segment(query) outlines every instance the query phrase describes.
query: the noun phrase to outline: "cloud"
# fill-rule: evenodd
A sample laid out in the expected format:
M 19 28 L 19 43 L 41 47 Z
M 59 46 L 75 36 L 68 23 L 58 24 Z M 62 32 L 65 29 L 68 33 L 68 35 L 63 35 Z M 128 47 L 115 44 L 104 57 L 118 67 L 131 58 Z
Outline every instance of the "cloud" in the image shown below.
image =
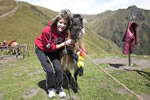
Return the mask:
M 130 6 L 133 5 L 133 2 L 135 2 L 136 0 L 112 0 L 110 2 L 108 2 L 106 4 L 103 4 L 103 5 L 98 5 L 91 10 L 92 13 L 100 13 L 107 10 L 116 10 L 121 8 L 127 8 L 130 5 Z M 131 4 L 131 5 L 130 4 Z
M 86 13 L 84 12 L 88 13 L 87 10 L 91 7 L 93 2 L 91 1 L 93 0 L 53 0 L 55 2 L 52 2 L 52 0 L 44 0 L 43 1 L 39 3 L 38 2 L 35 4 L 40 5 L 42 5 L 55 11 L 60 11 L 62 9 L 69 9 L 74 13 Z
M 148 9 L 150 9 L 149 5 L 147 4 L 150 4 L 150 0 L 20 0 L 22 1 L 26 1 L 30 3 L 35 5 L 39 5 L 50 9 L 56 11 L 60 11 L 62 9 L 68 9 L 72 10 L 70 11 L 74 13 L 87 14 L 95 14 L 103 12 L 107 10 L 116 10 L 122 8 L 126 8 L 130 6 L 135 5 L 141 8 Z

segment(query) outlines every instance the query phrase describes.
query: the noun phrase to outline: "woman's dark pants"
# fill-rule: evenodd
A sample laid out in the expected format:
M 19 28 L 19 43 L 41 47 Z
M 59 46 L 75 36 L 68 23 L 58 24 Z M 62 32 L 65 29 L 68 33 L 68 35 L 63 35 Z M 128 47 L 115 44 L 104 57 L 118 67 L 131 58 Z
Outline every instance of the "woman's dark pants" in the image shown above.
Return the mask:
M 57 52 L 53 52 L 51 53 L 45 52 L 41 50 L 36 46 L 35 47 L 35 52 L 37 56 L 40 61 L 41 64 L 43 68 L 46 73 L 46 86 L 48 90 L 53 88 L 56 89 L 57 93 L 58 92 L 62 91 L 62 88 L 61 88 L 63 84 L 63 73 L 62 68 L 60 62 L 59 53 Z M 51 64 L 52 62 L 53 66 L 53 68 Z M 53 69 L 54 67 L 54 71 Z M 51 63 L 50 62 L 51 61 Z

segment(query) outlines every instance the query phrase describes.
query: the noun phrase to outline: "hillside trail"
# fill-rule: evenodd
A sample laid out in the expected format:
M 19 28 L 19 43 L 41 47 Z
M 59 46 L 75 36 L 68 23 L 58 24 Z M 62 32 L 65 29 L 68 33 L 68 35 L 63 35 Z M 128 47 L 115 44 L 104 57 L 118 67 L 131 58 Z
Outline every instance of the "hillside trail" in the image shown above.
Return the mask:
M 107 63 L 109 64 L 109 67 L 103 69 L 108 70 L 126 70 L 124 69 L 133 70 L 140 70 L 148 68 L 150 68 L 150 59 L 148 60 L 149 59 L 135 58 L 131 58 L 131 63 L 134 65 L 128 66 L 128 58 L 118 57 L 106 57 L 104 58 L 99 58 L 93 59 L 94 62 L 98 64 L 102 64 Z M 17 61 L 15 54 L 14 56 L 7 56 L 3 57 L 5 56 L 0 56 L 0 62 L 1 64 L 4 63 L 12 62 Z
M 16 7 L 10 11 L 0 16 L 0 18 L 7 16 L 15 12 L 16 12 L 17 8 L 18 10 L 18 6 L 19 4 L 17 0 L 16 3 Z
M 109 65 L 109 67 L 103 69 L 108 70 L 141 70 L 146 68 L 150 68 L 150 60 L 144 59 L 135 58 L 131 58 L 131 66 L 128 66 L 128 58 L 116 57 L 108 57 L 104 58 L 101 58 L 93 59 L 95 63 L 100 64 L 108 63 Z

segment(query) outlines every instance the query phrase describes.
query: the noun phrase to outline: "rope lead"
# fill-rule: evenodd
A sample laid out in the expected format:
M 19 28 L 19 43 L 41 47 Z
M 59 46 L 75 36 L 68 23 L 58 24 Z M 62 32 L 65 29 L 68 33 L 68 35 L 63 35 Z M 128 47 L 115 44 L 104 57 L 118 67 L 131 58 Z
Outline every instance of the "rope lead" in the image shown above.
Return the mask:
M 95 64 L 98 68 L 99 69 L 102 71 L 111 78 L 125 89 L 130 93 L 135 96 L 137 96 L 135 97 L 139 100 L 143 100 L 143 98 L 142 97 L 138 95 L 134 92 L 128 88 L 126 88 L 128 87 L 119 81 L 114 77 L 106 71 L 103 69 L 96 63 L 84 52 L 84 53 L 89 60 Z M 80 47 L 79 49 L 81 50 Z

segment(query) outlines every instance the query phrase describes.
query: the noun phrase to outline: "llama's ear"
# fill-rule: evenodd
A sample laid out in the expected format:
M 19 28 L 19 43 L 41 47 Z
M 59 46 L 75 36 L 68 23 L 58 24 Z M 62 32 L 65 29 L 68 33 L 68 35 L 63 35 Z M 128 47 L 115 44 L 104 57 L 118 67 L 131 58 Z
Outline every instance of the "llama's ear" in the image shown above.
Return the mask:
M 72 17 L 70 20 L 70 25 L 72 25 L 73 19 Z
M 81 16 L 80 21 L 83 25 L 83 18 Z
M 87 21 L 84 17 L 83 19 L 83 24 L 86 24 L 87 22 Z
M 85 28 L 83 26 L 82 30 L 82 34 L 85 34 Z

